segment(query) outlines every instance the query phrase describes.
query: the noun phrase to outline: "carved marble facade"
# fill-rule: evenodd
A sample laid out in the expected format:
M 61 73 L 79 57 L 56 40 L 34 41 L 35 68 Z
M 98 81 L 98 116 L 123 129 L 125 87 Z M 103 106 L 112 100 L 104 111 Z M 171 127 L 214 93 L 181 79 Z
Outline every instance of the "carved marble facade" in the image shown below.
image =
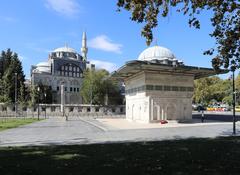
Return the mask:
M 173 75 L 163 75 L 155 73 L 147 72 L 143 72 L 137 75 L 136 76 L 125 81 L 126 95 L 126 118 L 130 120 L 141 122 L 158 122 L 161 120 L 170 120 L 187 119 L 191 119 L 192 113 L 191 102 L 192 104 L 193 86 L 193 76 Z M 135 87 L 141 87 L 139 88 L 133 88 Z M 136 89 L 134 90 L 130 89 Z

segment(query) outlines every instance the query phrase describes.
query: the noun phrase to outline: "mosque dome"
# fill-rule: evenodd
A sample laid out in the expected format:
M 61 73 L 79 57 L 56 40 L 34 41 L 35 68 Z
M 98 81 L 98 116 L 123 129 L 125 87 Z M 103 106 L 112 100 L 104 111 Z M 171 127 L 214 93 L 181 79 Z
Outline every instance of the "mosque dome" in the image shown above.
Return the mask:
M 72 48 L 71 48 L 66 45 L 63 47 L 61 47 L 54 50 L 52 52 L 50 55 L 51 57 L 60 58 L 74 59 L 77 60 L 75 59 L 79 59 L 82 57 Z
M 74 49 L 67 46 L 63 46 L 65 47 L 61 47 L 54 50 L 53 52 L 66 52 L 73 53 L 77 53 Z
M 174 60 L 176 59 L 174 55 L 169 49 L 159 46 L 152 46 L 154 47 L 150 47 L 146 49 L 139 55 L 138 60 L 145 61 L 160 60 L 158 61 L 165 60 Z

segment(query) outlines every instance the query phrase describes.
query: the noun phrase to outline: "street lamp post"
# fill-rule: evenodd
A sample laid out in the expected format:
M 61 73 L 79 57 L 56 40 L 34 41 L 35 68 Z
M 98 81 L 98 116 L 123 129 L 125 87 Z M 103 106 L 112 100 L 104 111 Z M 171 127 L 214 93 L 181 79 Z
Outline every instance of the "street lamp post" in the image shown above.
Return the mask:
M 38 99 L 38 121 L 40 118 L 39 119 L 40 115 L 39 107 L 40 99 L 40 88 L 39 85 L 37 89 L 38 93 L 38 97 L 37 95 Z
M 44 98 L 45 104 L 45 120 L 46 118 L 46 95 L 47 95 L 45 91 L 44 95 L 45 99 Z
M 15 73 L 15 117 L 17 117 L 17 73 Z
M 236 133 L 236 123 L 235 108 L 236 100 L 235 95 L 236 97 L 235 86 L 235 70 L 233 67 L 232 74 L 232 79 L 233 93 L 233 135 L 237 134 Z

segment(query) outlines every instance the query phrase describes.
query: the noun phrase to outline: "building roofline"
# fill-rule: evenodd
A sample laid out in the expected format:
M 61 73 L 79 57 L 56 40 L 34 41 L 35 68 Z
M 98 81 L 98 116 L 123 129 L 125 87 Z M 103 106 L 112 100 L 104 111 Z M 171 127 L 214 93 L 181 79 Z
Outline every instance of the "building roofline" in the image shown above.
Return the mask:
M 145 71 L 159 72 L 164 73 L 175 74 L 179 74 L 193 75 L 195 80 L 196 79 L 211 76 L 219 74 L 224 74 L 230 71 L 229 70 L 223 69 L 222 69 L 217 72 L 214 69 L 210 68 L 192 66 L 180 65 L 176 65 L 176 66 L 159 63 L 155 63 L 147 61 L 134 60 L 130 61 L 129 61 L 124 65 L 117 70 L 112 73 L 111 76 L 114 79 L 121 79 L 123 80 L 128 78 L 140 72 Z

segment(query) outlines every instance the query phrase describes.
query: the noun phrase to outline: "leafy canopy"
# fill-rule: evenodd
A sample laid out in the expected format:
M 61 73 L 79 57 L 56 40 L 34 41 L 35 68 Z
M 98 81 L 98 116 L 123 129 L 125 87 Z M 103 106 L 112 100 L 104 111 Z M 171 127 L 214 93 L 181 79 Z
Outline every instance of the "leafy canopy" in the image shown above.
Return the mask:
M 103 105 L 107 103 L 112 104 L 110 105 L 121 104 L 122 102 L 123 98 L 120 92 L 120 90 L 117 82 L 115 82 L 109 79 L 109 73 L 105 70 L 88 70 L 84 72 L 84 77 L 83 84 L 81 90 L 81 95 L 83 98 L 83 102 L 87 104 L 92 104 Z
M 17 54 L 12 52 L 9 48 L 7 51 L 2 51 L 1 55 L 0 56 L 0 102 L 9 103 L 15 102 L 15 80 L 17 80 L 17 98 L 20 103 L 25 101 L 26 99 L 25 100 L 26 91 L 24 82 L 25 80 L 25 75 L 24 75 L 21 61 L 19 59 Z
M 233 101 L 233 97 L 232 90 L 233 92 L 232 85 L 232 78 L 224 80 L 219 78 L 219 77 L 214 76 L 212 77 L 202 78 L 194 81 L 194 88 L 193 103 L 201 103 L 207 105 L 214 101 L 217 102 L 223 102 L 228 104 L 231 105 Z M 240 104 L 240 75 L 238 75 L 235 80 L 236 96 L 236 100 L 237 104 Z
M 169 13 L 169 9 L 172 7 L 176 7 L 178 12 L 182 13 L 189 16 L 189 25 L 199 29 L 200 27 L 200 22 L 197 18 L 197 15 L 204 13 L 205 10 L 209 10 L 213 12 L 213 14 L 210 18 L 213 27 L 213 31 L 209 34 L 216 39 L 216 46 L 204 52 L 204 54 L 213 55 L 215 52 L 215 56 L 212 60 L 212 66 L 217 70 L 222 67 L 227 68 L 234 70 L 240 67 L 240 56 L 239 58 L 240 50 L 240 0 L 118 0 L 117 4 L 119 12 L 122 8 L 132 13 L 131 14 L 131 20 L 132 20 L 138 23 L 143 23 L 145 24 L 140 34 L 145 37 L 147 45 L 150 45 L 153 39 L 153 35 L 152 31 L 158 24 L 158 16 L 166 17 Z

